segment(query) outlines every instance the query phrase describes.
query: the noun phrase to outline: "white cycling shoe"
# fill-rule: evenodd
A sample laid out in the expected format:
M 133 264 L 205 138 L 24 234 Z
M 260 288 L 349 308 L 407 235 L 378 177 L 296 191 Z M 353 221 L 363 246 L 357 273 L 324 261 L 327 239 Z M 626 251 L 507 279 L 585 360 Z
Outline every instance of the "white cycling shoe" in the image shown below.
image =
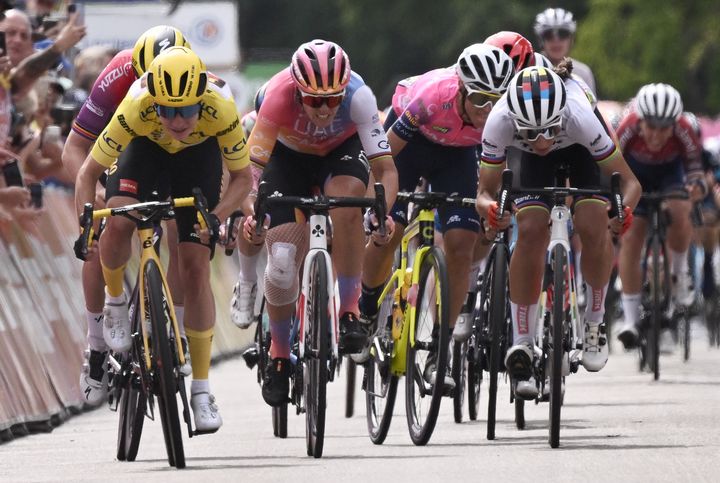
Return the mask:
M 534 354 L 532 348 L 524 344 L 518 344 L 511 347 L 507 352 L 505 360 L 505 365 L 508 371 L 515 383 L 515 395 L 520 398 L 526 400 L 532 400 L 536 398 L 538 394 L 538 388 L 532 371 Z
M 231 301 L 231 308 L 230 310 L 232 322 L 238 327 L 242 329 L 248 328 L 254 320 L 254 309 L 257 292 L 257 283 L 238 280 L 233 289 L 233 293 Z
M 85 404 L 90 407 L 96 407 L 107 400 L 108 390 L 108 377 L 106 369 L 107 357 L 107 352 L 103 352 L 87 349 L 84 353 L 85 362 L 83 364 L 79 382 L 80 388 Z
M 111 303 L 106 299 L 103 311 L 104 316 L 103 327 L 103 337 L 106 344 L 112 351 L 119 352 L 124 352 L 130 349 L 131 345 L 131 338 L 129 316 L 126 296 L 123 293 L 123 300 L 119 303 Z
M 192 394 L 190 404 L 192 409 L 195 425 L 196 432 L 201 433 L 215 433 L 222 425 L 222 419 L 219 413 L 218 407 L 215 401 L 215 397 L 211 394 L 206 392 L 200 392 Z
M 606 365 L 608 358 L 608 349 L 606 331 L 604 324 L 591 324 L 587 322 L 584 325 L 584 338 L 582 358 L 582 364 L 588 372 L 595 372 L 599 371 Z

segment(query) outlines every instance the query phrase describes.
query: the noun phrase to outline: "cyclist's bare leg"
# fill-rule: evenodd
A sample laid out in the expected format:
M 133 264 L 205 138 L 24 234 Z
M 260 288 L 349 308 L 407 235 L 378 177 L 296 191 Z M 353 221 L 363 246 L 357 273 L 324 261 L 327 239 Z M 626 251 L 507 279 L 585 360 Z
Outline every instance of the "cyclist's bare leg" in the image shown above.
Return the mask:
M 577 202 L 575 209 L 574 226 L 579 236 L 584 255 L 581 260 L 583 274 L 588 288 L 587 293 L 586 319 L 593 323 L 599 324 L 603 319 L 607 287 L 612 269 L 613 247 L 607 225 L 598 221 L 607 220 L 607 207 L 605 203 L 591 200 Z
M 124 267 L 131 255 L 131 240 L 136 227 L 135 222 L 119 216 L 108 218 L 106 226 L 100 238 L 100 255 L 107 293 L 113 297 L 123 296 L 123 279 Z M 116 196 L 107 201 L 107 208 L 118 207 L 137 202 L 137 199 L 124 196 Z
M 444 239 L 445 252 L 449 277 L 450 298 L 449 315 L 449 326 L 453 329 L 456 320 L 467 297 L 468 285 L 467 281 L 473 259 L 473 253 L 478 234 L 470 230 L 460 229 L 452 229 L 445 232 Z
M 519 211 L 517 215 L 518 237 L 510 264 L 509 280 L 510 284 L 510 299 L 513 308 L 512 312 L 514 340 L 514 344 L 523 343 L 529 345 L 534 345 L 534 341 L 537 305 L 541 289 L 541 284 L 549 235 L 548 225 L 549 221 L 549 213 L 546 209 L 538 208 L 526 208 Z
M 337 276 L 340 299 L 339 315 L 349 312 L 359 316 L 358 299 L 360 295 L 360 279 L 362 267 L 362 259 L 356 255 L 363 250 L 365 239 L 363 230 L 361 210 L 354 208 L 338 208 L 331 211 L 330 215 L 333 223 L 333 248 L 332 253 L 333 265 Z M 362 181 L 354 177 L 348 176 L 335 176 L 328 181 L 323 189 L 327 196 L 340 196 L 363 197 L 366 191 L 366 187 Z
M 628 348 L 633 344 L 632 340 L 636 335 L 640 317 L 642 280 L 641 254 L 645 241 L 647 226 L 647 220 L 642 217 L 635 217 L 632 224 L 621 240 L 618 261 L 618 271 L 622 284 L 622 290 L 621 299 L 624 313 L 625 323 L 618 335 Z M 628 335 L 623 335 L 624 331 Z
M 688 200 L 668 200 L 665 205 L 670 214 L 671 222 L 668 227 L 667 232 L 667 241 L 668 247 L 672 255 L 672 273 L 677 275 L 679 270 L 687 271 L 687 252 L 692 239 L 693 229 L 690 217 L 690 212 L 693 204 Z

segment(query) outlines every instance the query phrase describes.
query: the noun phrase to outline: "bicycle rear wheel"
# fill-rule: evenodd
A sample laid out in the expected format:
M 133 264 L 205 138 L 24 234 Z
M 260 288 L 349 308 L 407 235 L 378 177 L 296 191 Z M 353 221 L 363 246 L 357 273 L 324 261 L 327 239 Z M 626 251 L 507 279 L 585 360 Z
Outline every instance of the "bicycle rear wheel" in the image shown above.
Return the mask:
M 524 414 L 525 400 L 519 398 L 515 398 L 514 403 L 516 428 L 519 430 L 524 430 L 526 425 L 525 416 Z
M 349 357 L 346 357 L 347 366 L 346 371 L 347 380 L 346 387 L 346 401 L 345 418 L 352 418 L 354 413 L 354 405 L 355 391 L 357 367 L 356 363 Z
M 307 455 L 318 458 L 322 456 L 324 439 L 326 404 L 326 388 L 328 379 L 329 363 L 329 324 L 327 278 L 326 260 L 322 254 L 314 257 L 310 265 L 310 287 L 306 304 L 310 326 L 306 328 L 304 371 L 304 396 L 306 404 L 306 431 Z
M 411 439 L 415 445 L 425 445 L 429 440 L 436 424 L 442 398 L 444 394 L 444 382 L 448 360 L 449 338 L 449 293 L 447 269 L 443 253 L 438 247 L 432 247 L 426 252 L 420 264 L 420 272 L 417 290 L 416 315 L 413 328 L 407 342 L 406 383 L 406 415 Z M 432 372 L 437 374 L 433 385 Z
M 174 352 L 171 348 L 168 333 L 171 329 L 166 300 L 163 291 L 162 281 L 159 269 L 154 261 L 150 260 L 145 267 L 145 281 L 147 301 L 149 310 L 152 329 L 152 356 L 158 394 L 158 402 L 169 464 L 179 469 L 185 467 L 185 458 L 176 395 L 178 387 L 176 377 Z
M 366 406 L 366 418 L 369 437 L 374 444 L 382 444 L 386 438 L 392 419 L 397 392 L 399 377 L 391 372 L 390 368 L 393 343 L 391 328 L 395 311 L 401 311 L 401 308 L 394 305 L 394 295 L 398 286 L 397 279 L 393 278 L 391 286 L 387 288 L 386 295 L 380 304 L 378 312 L 378 327 L 377 334 L 370 351 L 370 357 L 365 366 L 364 385 Z M 398 317 L 402 318 L 402 313 L 396 313 Z
M 506 245 L 500 243 L 495 246 L 494 255 L 490 263 L 492 267 L 488 271 L 492 278 L 485 280 L 490 288 L 489 297 L 490 302 L 489 315 L 489 349 L 488 366 L 489 374 L 488 407 L 487 440 L 493 440 L 495 436 L 497 393 L 498 374 L 502 362 L 503 336 L 506 328 L 508 312 L 507 282 L 508 256 Z
M 562 370 L 562 364 L 565 351 L 565 286 L 567 263 L 568 259 L 566 249 L 560 245 L 556 245 L 552 253 L 553 282 L 552 327 L 552 334 L 550 386 L 550 399 L 549 406 L 550 418 L 549 443 L 552 448 L 557 448 L 559 444 L 562 399 L 562 381 L 563 377 Z

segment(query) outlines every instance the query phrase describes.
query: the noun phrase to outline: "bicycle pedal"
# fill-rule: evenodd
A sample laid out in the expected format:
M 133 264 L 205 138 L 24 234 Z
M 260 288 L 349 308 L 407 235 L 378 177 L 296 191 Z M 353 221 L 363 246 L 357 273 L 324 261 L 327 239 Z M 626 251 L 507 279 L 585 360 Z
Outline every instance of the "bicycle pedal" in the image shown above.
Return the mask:
M 252 347 L 242 352 L 242 357 L 246 364 L 248 368 L 252 369 L 258 364 L 259 360 L 259 354 L 257 348 Z
M 202 431 L 196 429 L 192 432 L 192 436 L 199 436 L 203 435 L 212 434 L 218 431 L 219 427 L 218 429 Z

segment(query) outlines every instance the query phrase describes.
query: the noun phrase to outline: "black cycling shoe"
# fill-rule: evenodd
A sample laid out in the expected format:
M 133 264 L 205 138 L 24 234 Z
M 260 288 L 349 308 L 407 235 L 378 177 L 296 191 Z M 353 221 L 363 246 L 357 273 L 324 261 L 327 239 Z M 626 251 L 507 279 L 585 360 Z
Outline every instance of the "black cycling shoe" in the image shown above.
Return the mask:
M 340 351 L 345 354 L 352 354 L 361 352 L 366 344 L 368 337 L 368 333 L 365 324 L 361 323 L 355 314 L 347 312 L 340 317 Z
M 265 369 L 265 373 L 263 378 L 262 391 L 263 398 L 267 404 L 274 407 L 289 402 L 289 380 L 292 370 L 290 360 L 282 358 L 277 358 L 271 360 Z

